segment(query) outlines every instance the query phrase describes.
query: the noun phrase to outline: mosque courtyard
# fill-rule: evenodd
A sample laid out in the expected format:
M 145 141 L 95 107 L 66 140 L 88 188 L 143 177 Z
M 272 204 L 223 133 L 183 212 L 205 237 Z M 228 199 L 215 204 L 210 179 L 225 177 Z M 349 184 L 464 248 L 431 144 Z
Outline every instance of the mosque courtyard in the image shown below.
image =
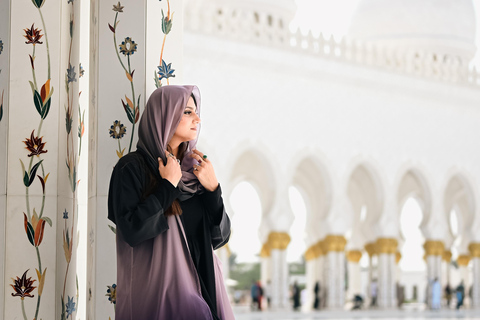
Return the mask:
M 403 319 L 463 319 L 467 320 L 474 319 L 480 319 L 480 310 L 448 310 L 432 311 L 428 310 L 424 311 L 416 310 L 371 310 L 349 311 L 325 311 L 309 312 L 279 311 L 252 312 L 242 307 L 238 307 L 234 309 L 236 320 L 303 320 L 326 319 L 340 319 L 344 320 L 355 319 L 386 319 L 390 320 Z

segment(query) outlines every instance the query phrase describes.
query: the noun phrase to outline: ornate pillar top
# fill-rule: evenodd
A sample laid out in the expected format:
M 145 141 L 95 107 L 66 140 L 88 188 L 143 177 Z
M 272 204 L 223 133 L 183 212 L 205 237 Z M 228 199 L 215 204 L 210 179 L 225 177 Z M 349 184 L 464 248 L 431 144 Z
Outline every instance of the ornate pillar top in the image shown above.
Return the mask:
M 464 267 L 468 266 L 469 263 L 471 258 L 469 255 L 459 255 L 457 259 L 457 264 L 460 266 L 464 266 Z
M 397 265 L 400 261 L 402 257 L 402 255 L 399 250 L 398 252 L 397 250 L 396 255 L 396 263 Z
M 468 247 L 468 248 L 470 252 L 471 257 L 475 258 L 479 258 L 480 256 L 480 243 L 470 243 Z
M 442 259 L 446 262 L 450 262 L 452 257 L 452 254 L 450 250 L 445 250 L 443 254 Z
M 442 258 L 445 250 L 445 247 L 443 242 L 438 240 L 428 240 L 424 243 L 425 255 L 427 256 L 431 255 L 442 256 Z
M 271 232 L 268 237 L 268 244 L 271 249 L 274 249 L 285 250 L 291 240 L 290 236 L 285 232 Z
M 325 239 L 321 242 L 321 249 L 324 254 L 326 254 L 331 251 L 334 251 L 339 252 L 344 251 L 346 243 L 346 240 L 344 236 L 338 235 L 327 235 Z
M 306 251 L 304 255 L 306 261 L 310 261 L 313 260 L 318 257 L 316 254 L 315 249 L 316 245 L 311 245 Z
M 378 238 L 376 242 L 376 252 L 379 254 L 396 254 L 397 250 L 398 242 L 395 238 Z
M 348 251 L 346 256 L 348 261 L 354 263 L 358 263 L 360 260 L 362 256 L 362 252 L 359 250 L 350 250 L 352 251 Z
M 260 256 L 263 258 L 270 257 L 271 254 L 269 245 L 268 244 L 268 240 L 267 243 L 263 244 L 262 248 L 261 249 Z
M 375 243 L 368 243 L 365 245 L 365 249 L 370 257 L 371 257 L 376 254 L 377 254 L 376 250 L 376 246 Z

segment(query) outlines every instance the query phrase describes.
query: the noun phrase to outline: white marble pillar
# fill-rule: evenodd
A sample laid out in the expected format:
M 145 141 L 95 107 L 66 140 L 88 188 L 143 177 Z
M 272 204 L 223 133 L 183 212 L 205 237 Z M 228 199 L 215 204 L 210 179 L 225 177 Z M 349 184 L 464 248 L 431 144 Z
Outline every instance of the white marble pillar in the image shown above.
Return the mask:
M 33 0 L 6 1 L 0 2 L 0 141 L 0 192 L 0 221 L 3 229 L 0 238 L 1 299 L 0 306 L 1 317 L 7 319 L 63 319 L 76 316 L 78 301 L 76 285 L 76 249 L 78 242 L 77 230 L 78 142 L 78 110 L 79 2 Z
M 347 300 L 352 300 L 356 294 L 361 294 L 362 290 L 361 285 L 361 271 L 359 262 L 362 256 L 362 252 L 359 250 L 349 250 L 346 255 L 348 263 L 348 276 L 349 282 Z
M 442 284 L 442 271 L 441 267 L 443 255 L 445 251 L 444 245 L 442 241 L 434 240 L 427 240 L 424 245 L 427 267 L 427 303 L 428 307 L 432 308 L 432 284 L 436 277 Z
M 108 187 L 112 169 L 120 157 L 136 149 L 138 123 L 149 95 L 159 85 L 182 84 L 183 48 L 183 0 L 173 1 L 101 0 L 90 0 L 91 5 L 90 70 L 89 140 L 88 237 L 87 272 L 87 319 L 113 319 L 115 307 L 112 297 L 116 281 L 116 261 L 115 226 L 107 218 L 107 205 Z M 165 74 L 173 70 L 174 77 L 158 79 L 160 70 Z
M 398 243 L 396 239 L 390 238 L 379 238 L 376 242 L 378 257 L 378 298 L 377 302 L 379 307 L 385 309 L 389 309 L 395 307 L 396 303 L 396 274 L 395 257 Z
M 226 245 L 219 249 L 215 251 L 215 253 L 220 260 L 222 265 L 222 273 L 224 281 L 225 281 L 230 278 L 229 277 L 229 259 L 231 254 L 230 249 L 227 242 L 227 244 Z
M 368 243 L 365 245 L 365 249 L 367 253 L 369 258 L 368 277 L 367 294 L 367 299 L 368 297 L 367 304 L 371 306 L 372 300 L 372 289 L 371 291 L 372 282 L 374 278 L 374 270 L 375 266 L 373 264 L 373 258 L 375 254 L 376 256 L 376 245 L 373 241 L 372 243 Z
M 450 265 L 452 253 L 449 250 L 445 250 L 442 256 L 442 265 L 441 269 L 442 269 L 441 275 L 442 283 L 442 288 L 446 288 L 447 284 L 451 287 L 450 278 Z
M 471 258 L 469 254 L 460 254 L 457 259 L 457 263 L 459 267 L 460 277 L 465 289 L 464 304 L 466 306 L 470 306 L 469 290 L 471 284 L 469 270 L 468 268 Z
M 286 249 L 290 241 L 290 236 L 284 232 L 271 232 L 268 237 L 268 245 L 271 251 L 271 268 L 272 298 L 272 308 L 278 310 L 286 309 L 290 306 L 289 299 L 289 278 L 288 265 L 286 259 Z
M 261 258 L 261 282 L 264 287 L 270 280 L 270 284 L 271 282 L 272 265 L 271 264 L 271 253 L 269 247 L 268 249 L 268 244 L 264 244 L 262 248 L 260 256 Z
M 473 287 L 472 298 L 472 302 L 471 304 L 473 308 L 478 309 L 480 308 L 480 243 L 470 243 L 469 248 L 470 254 L 472 258 L 473 276 L 472 283 Z
M 327 235 L 325 239 L 321 243 L 322 253 L 325 253 L 324 262 L 324 273 L 325 281 L 323 287 L 326 287 L 326 307 L 330 309 L 343 309 L 345 301 L 345 255 L 344 251 L 346 240 L 343 236 L 337 235 Z
M 314 291 L 315 285 L 318 280 L 317 275 L 317 259 L 315 251 L 315 244 L 314 246 L 309 247 L 305 253 L 304 257 L 306 262 L 306 303 L 302 307 L 302 311 L 312 311 L 315 299 Z

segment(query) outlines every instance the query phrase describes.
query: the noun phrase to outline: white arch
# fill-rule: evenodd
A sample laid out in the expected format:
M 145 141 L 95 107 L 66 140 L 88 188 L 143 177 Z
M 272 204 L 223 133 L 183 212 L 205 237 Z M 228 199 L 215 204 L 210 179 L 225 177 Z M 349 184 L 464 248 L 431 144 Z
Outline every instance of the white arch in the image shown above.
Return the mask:
M 345 191 L 351 204 L 353 211 L 353 216 L 351 220 L 352 234 L 352 245 L 362 248 L 366 241 L 372 241 L 376 239 L 378 235 L 374 233 L 371 227 L 377 225 L 384 213 L 385 201 L 384 180 L 379 166 L 374 159 L 364 156 L 358 156 L 351 163 L 348 173 L 348 179 L 345 185 Z M 364 221 L 360 224 L 360 219 L 362 207 L 367 207 L 366 216 Z
M 321 155 L 308 151 L 298 154 L 289 166 L 292 170 L 292 174 L 289 180 L 291 185 L 297 187 L 304 197 L 307 211 L 307 223 L 306 227 L 307 239 L 307 247 L 313 244 L 319 240 L 320 224 L 327 216 L 331 209 L 333 199 L 332 182 L 328 170 L 325 164 L 325 158 Z
M 474 184 L 467 178 L 469 175 L 457 169 L 451 171 L 444 189 L 444 200 L 443 204 L 445 209 L 446 221 L 448 221 L 448 236 L 454 241 L 456 237 L 453 235 L 450 223 L 450 215 L 453 208 L 460 215 L 458 233 L 457 237 L 461 237 L 461 242 L 459 252 L 468 253 L 468 246 L 474 233 L 473 227 L 475 218 L 475 214 L 477 210 L 477 205 L 475 201 Z
M 396 192 L 397 209 L 397 220 L 400 224 L 400 215 L 404 205 L 407 200 L 412 196 L 418 202 L 422 210 L 423 217 L 420 228 L 425 239 L 429 239 L 429 232 L 426 230 L 432 218 L 432 189 L 430 181 L 427 171 L 420 163 L 406 163 L 398 173 L 394 184 Z

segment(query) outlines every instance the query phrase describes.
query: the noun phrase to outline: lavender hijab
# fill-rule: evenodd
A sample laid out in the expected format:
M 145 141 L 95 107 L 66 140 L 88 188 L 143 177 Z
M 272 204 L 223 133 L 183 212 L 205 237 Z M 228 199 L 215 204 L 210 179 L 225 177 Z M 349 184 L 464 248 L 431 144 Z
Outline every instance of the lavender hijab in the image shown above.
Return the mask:
M 173 136 L 181 119 L 190 96 L 193 95 L 196 103 L 196 113 L 200 116 L 200 108 L 201 102 L 199 90 L 196 86 L 190 85 L 167 85 L 156 89 L 151 95 L 147 103 L 146 108 L 141 118 L 139 126 L 139 138 L 137 147 L 149 154 L 155 161 L 159 156 L 166 164 L 166 158 L 165 151 L 169 142 Z M 203 192 L 203 187 L 193 173 L 193 165 L 198 162 L 189 156 L 195 148 L 198 140 L 198 134 L 196 139 L 188 142 L 188 147 L 181 162 L 182 178 L 178 185 L 182 193 L 183 198 L 189 194 L 193 194 Z M 200 123 L 197 131 L 200 132 Z

